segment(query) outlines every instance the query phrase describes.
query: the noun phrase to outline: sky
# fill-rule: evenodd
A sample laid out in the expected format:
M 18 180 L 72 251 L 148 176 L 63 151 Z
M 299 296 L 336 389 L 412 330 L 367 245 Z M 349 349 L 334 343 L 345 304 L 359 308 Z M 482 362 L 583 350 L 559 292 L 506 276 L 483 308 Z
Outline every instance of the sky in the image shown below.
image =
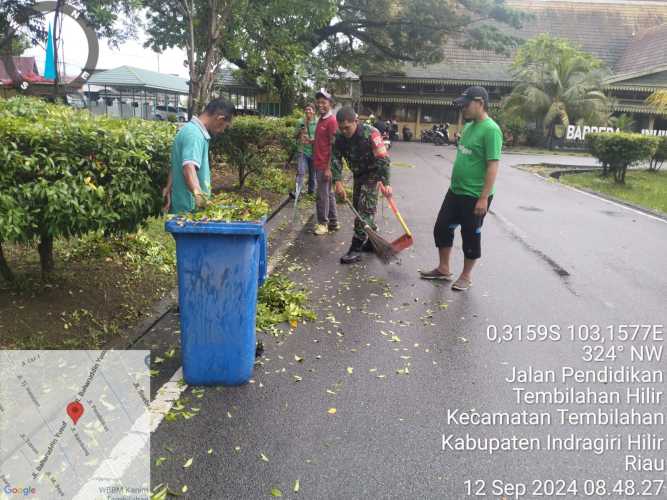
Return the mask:
M 127 65 L 149 70 L 176 75 L 187 79 L 187 69 L 182 62 L 186 60 L 185 51 L 178 49 L 170 49 L 161 54 L 142 47 L 147 35 L 140 30 L 137 40 L 128 41 L 117 48 L 110 48 L 104 38 L 100 40 L 100 48 L 97 69 L 112 69 L 120 66 Z M 66 73 L 70 76 L 77 76 L 85 63 L 88 53 L 85 35 L 77 23 L 66 15 L 63 22 L 64 56 L 66 67 Z M 46 54 L 44 47 L 34 47 L 24 52 L 26 56 L 31 55 L 35 57 L 40 74 L 43 74 Z M 53 13 L 45 16 L 47 25 L 53 21 Z

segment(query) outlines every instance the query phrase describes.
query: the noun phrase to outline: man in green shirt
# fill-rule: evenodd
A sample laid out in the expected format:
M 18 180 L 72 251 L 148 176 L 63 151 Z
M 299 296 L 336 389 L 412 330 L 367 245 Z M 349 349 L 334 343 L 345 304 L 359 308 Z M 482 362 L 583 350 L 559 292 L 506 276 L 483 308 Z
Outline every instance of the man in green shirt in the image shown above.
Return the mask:
M 498 170 L 502 146 L 502 133 L 499 127 L 487 114 L 489 99 L 487 91 L 482 87 L 470 87 L 453 103 L 463 107 L 463 116 L 469 121 L 463 129 L 459 141 L 451 179 L 451 185 L 446 195 L 436 221 L 434 232 L 435 243 L 439 253 L 439 265 L 431 271 L 420 271 L 421 277 L 427 279 L 451 281 L 453 277 L 449 264 L 455 229 L 460 224 L 463 243 L 464 265 L 462 273 L 454 283 L 451 289 L 463 291 L 472 285 L 471 274 L 474 264 L 481 255 L 481 228 L 495 191 L 494 185 Z
M 177 133 L 172 145 L 171 160 L 171 166 L 167 186 L 163 189 L 164 210 L 171 214 L 187 213 L 205 205 L 211 191 L 211 186 L 209 160 L 209 142 L 212 135 L 221 134 L 232 122 L 234 111 L 234 106 L 223 99 L 217 98 L 208 103 L 202 114 L 193 118 Z

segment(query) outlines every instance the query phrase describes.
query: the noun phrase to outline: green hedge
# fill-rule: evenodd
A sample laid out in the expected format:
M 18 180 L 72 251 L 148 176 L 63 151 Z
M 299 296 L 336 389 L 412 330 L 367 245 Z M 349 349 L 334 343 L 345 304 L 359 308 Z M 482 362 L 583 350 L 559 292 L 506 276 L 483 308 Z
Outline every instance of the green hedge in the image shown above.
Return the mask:
M 242 187 L 249 175 L 259 175 L 273 163 L 277 161 L 283 162 L 290 157 L 297 147 L 295 138 L 296 128 L 296 121 L 292 118 L 265 118 L 253 116 L 242 116 L 234 119 L 233 125 L 222 134 L 212 140 L 211 149 L 213 154 L 222 155 L 237 172 L 239 185 Z
M 26 242 L 37 241 L 43 273 L 53 269 L 52 239 L 59 236 L 72 237 L 103 228 L 108 233 L 132 232 L 149 217 L 159 214 L 161 206 L 161 187 L 165 185 L 169 166 L 170 148 L 176 129 L 172 124 L 134 119 L 122 120 L 91 116 L 88 112 L 24 97 L 19 97 L 0 101 L 0 242 Z M 5 262 L 1 262 L 5 277 L 11 277 Z
M 586 137 L 586 142 L 591 154 L 603 164 L 603 176 L 613 172 L 616 182 L 625 183 L 625 175 L 628 167 L 644 161 L 649 161 L 655 154 L 659 144 L 659 138 L 645 135 L 630 133 L 589 133 Z

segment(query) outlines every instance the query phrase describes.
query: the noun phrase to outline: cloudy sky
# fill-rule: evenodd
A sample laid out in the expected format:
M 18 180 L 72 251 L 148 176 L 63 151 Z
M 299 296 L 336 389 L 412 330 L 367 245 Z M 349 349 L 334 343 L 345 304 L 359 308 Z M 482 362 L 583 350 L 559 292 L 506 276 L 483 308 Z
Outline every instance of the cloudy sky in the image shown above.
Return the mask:
M 146 37 L 144 33 L 140 33 L 138 39 L 120 45 L 118 49 L 111 49 L 105 40 L 100 40 L 100 53 L 97 67 L 101 69 L 110 69 L 125 65 L 187 77 L 187 70 L 183 64 L 186 57 L 184 50 L 172 49 L 158 54 L 149 49 L 142 48 Z M 74 20 L 66 16 L 63 22 L 64 56 L 67 74 L 73 76 L 78 75 L 87 58 L 88 54 L 86 39 L 82 30 Z M 36 59 L 39 72 L 43 73 L 46 53 L 44 47 L 35 47 L 26 51 L 23 55 L 33 55 Z M 46 23 L 53 23 L 53 14 L 46 15 Z

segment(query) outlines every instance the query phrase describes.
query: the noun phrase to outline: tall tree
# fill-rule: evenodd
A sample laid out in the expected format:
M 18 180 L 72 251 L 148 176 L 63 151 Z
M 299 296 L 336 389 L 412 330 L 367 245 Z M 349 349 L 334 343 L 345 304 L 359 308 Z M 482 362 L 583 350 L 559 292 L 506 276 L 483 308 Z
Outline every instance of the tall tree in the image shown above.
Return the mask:
M 608 118 L 609 100 L 603 91 L 603 82 L 607 72 L 602 61 L 566 41 L 543 34 L 527 42 L 519 48 L 513 62 L 513 77 L 518 83 L 504 104 L 507 111 L 518 113 L 529 121 L 533 121 L 543 133 L 547 147 L 551 147 L 556 126 L 561 125 L 565 126 L 579 119 L 596 122 Z
M 244 6 L 248 0 L 177 0 L 171 3 L 160 0 L 145 0 L 144 3 L 147 8 L 147 23 L 146 30 L 149 36 L 145 45 L 159 52 L 168 48 L 177 47 L 186 50 L 190 87 L 188 111 L 189 117 L 200 112 L 208 100 L 217 74 L 223 61 L 222 50 L 227 39 L 234 30 L 235 26 L 231 24 L 233 11 L 245 11 Z
M 498 28 L 503 25 L 518 26 L 525 16 L 506 7 L 503 0 L 280 0 L 178 0 L 167 6 L 162 0 L 145 0 L 148 11 L 148 46 L 160 51 L 170 47 L 180 47 L 188 52 L 188 63 L 196 108 L 208 99 L 215 75 L 206 74 L 217 69 L 224 60 L 234 63 L 247 78 L 256 79 L 280 96 L 284 114 L 289 112 L 296 96 L 314 71 L 324 74 L 324 70 L 343 66 L 354 71 L 404 62 L 426 64 L 440 61 L 444 57 L 442 46 L 450 36 L 469 46 L 509 52 L 519 41 Z
M 454 0 L 446 2 L 441 0 L 314 0 L 307 2 L 292 0 L 250 0 L 251 15 L 244 15 L 244 28 L 240 37 L 233 37 L 237 44 L 225 47 L 225 57 L 237 65 L 249 76 L 263 75 L 280 96 L 283 112 L 289 113 L 301 70 L 306 67 L 332 71 L 341 66 L 357 72 L 399 65 L 406 62 L 425 64 L 440 62 L 444 57 L 443 46 L 449 37 L 455 37 L 463 46 L 509 52 L 519 41 L 498 27 L 505 25 L 518 27 L 525 16 L 506 7 L 503 0 Z

